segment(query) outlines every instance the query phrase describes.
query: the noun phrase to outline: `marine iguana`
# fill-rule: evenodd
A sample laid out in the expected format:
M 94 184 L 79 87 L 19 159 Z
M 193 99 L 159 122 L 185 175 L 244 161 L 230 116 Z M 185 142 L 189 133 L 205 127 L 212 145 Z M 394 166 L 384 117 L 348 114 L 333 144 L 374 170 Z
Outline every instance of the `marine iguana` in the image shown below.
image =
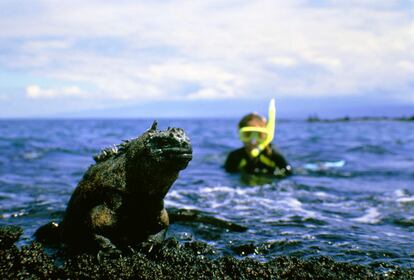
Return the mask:
M 96 163 L 90 166 L 72 194 L 62 221 L 59 225 L 55 223 L 50 223 L 38 229 L 34 236 L 39 240 L 46 239 L 51 240 L 49 232 L 54 231 L 58 234 L 54 241 L 61 241 L 76 252 L 94 252 L 98 251 L 107 252 L 123 250 L 149 240 L 162 240 L 169 224 L 168 214 L 165 209 L 163 200 L 171 186 L 177 178 L 180 170 L 185 169 L 192 158 L 192 147 L 189 139 L 181 128 L 169 128 L 163 131 L 157 130 L 156 120 L 150 129 L 139 137 L 126 141 L 121 144 L 105 149 L 98 155 L 94 157 Z

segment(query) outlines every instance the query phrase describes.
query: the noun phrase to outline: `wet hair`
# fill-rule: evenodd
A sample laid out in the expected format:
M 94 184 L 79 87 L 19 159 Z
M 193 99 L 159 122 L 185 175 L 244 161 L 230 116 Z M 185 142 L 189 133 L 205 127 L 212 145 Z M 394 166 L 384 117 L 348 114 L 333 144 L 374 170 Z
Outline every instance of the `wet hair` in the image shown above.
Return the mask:
M 266 125 L 266 119 L 262 116 L 255 112 L 245 115 L 241 120 L 240 120 L 238 125 L 239 129 L 248 125 L 249 122 L 253 120 L 258 120 L 264 122 Z

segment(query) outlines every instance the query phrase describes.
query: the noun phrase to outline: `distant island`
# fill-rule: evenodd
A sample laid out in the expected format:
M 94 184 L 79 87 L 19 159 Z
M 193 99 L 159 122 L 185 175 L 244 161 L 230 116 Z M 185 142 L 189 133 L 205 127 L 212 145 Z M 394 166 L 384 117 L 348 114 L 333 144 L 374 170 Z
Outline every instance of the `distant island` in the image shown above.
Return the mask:
M 362 117 L 351 117 L 347 116 L 339 118 L 329 119 L 322 119 L 320 118 L 316 115 L 312 115 L 307 118 L 307 122 L 340 122 L 361 121 L 414 121 L 414 114 L 410 117 L 384 117 L 386 116 L 378 117 L 370 117 L 366 116 Z

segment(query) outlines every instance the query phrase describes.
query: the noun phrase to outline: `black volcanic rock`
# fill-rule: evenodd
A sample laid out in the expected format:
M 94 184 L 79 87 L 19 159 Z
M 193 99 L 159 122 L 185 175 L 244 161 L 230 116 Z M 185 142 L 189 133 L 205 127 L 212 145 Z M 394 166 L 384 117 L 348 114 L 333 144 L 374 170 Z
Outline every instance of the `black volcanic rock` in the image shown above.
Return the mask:
M 349 263 L 336 262 L 329 258 L 321 257 L 304 260 L 292 257 L 277 257 L 265 263 L 249 258 L 237 259 L 231 256 L 217 256 L 212 247 L 201 242 L 193 242 L 181 244 L 176 239 L 168 239 L 162 242 L 143 247 L 139 250 L 128 254 L 111 257 L 104 256 L 100 258 L 92 254 L 84 254 L 73 256 L 63 254 L 48 256 L 40 244 L 35 242 L 28 246 L 24 246 L 20 249 L 13 245 L 8 248 L 0 247 L 0 279 L 158 279 L 281 279 L 414 279 L 414 269 L 405 269 L 384 265 L 377 268 Z M 16 232 L 22 232 L 16 228 L 12 229 L 0 227 L 3 239 L 15 240 Z
M 13 246 L 13 245 L 20 237 L 23 232 L 23 230 L 19 227 L 11 225 L 0 226 L 0 248 L 3 249 L 7 249 Z

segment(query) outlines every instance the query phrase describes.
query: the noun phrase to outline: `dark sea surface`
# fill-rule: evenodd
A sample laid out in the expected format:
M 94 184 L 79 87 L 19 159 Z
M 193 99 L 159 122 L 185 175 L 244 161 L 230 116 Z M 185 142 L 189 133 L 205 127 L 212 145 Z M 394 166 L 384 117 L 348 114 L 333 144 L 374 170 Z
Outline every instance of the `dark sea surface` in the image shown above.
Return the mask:
M 282 180 L 226 173 L 222 167 L 228 152 L 240 146 L 236 128 L 237 120 L 159 120 L 159 128 L 164 129 L 170 126 L 183 127 L 192 140 L 194 156 L 187 169 L 182 172 L 166 197 L 166 208 L 185 208 L 201 210 L 209 215 L 237 223 L 248 228 L 247 232 L 230 232 L 212 225 L 196 223 L 176 223 L 169 228 L 169 235 L 183 241 L 192 240 L 204 241 L 214 246 L 223 254 L 238 255 L 245 244 L 255 248 L 250 256 L 264 261 L 280 255 L 307 257 L 325 255 L 337 260 L 376 266 L 383 262 L 404 267 L 414 267 L 414 122 L 382 121 L 365 121 L 321 123 L 310 123 L 303 121 L 281 121 L 277 123 L 275 144 L 294 167 L 294 175 Z M 0 224 L 12 224 L 22 226 L 24 230 L 24 238 L 20 245 L 31 242 L 34 231 L 42 224 L 61 218 L 71 194 L 89 165 L 93 163 L 92 156 L 103 148 L 140 134 L 151 126 L 152 120 L 1 120 L 0 125 Z

